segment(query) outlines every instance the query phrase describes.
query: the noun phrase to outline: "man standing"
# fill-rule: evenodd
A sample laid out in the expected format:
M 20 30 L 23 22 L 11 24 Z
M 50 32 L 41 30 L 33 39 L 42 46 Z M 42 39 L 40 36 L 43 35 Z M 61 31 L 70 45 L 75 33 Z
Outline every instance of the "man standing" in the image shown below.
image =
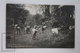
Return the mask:
M 20 34 L 20 31 L 21 29 L 19 25 L 17 27 L 17 34 Z

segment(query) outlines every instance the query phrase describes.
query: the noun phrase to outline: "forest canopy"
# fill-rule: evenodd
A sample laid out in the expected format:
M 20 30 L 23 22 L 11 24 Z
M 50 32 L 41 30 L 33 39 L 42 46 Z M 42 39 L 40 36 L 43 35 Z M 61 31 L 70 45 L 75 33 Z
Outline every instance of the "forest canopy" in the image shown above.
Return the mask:
M 74 25 L 74 21 L 76 21 L 74 19 L 76 18 L 73 18 L 75 14 L 74 15 L 75 8 L 72 4 L 71 6 L 65 5 L 60 6 L 62 5 L 32 5 L 32 8 L 30 4 L 30 7 L 29 4 L 26 8 L 26 5 L 20 4 L 7 4 L 6 7 L 6 26 L 8 27 L 13 25 L 18 24 L 21 26 L 29 25 L 33 26 L 33 24 L 36 24 L 41 25 L 43 21 L 44 22 L 48 21 L 47 24 L 48 25 L 52 24 L 54 26 L 56 23 L 56 27 L 66 26 L 69 27 L 70 25 Z M 31 14 L 31 11 L 35 12 L 37 14 Z M 30 9 L 36 9 L 34 11 Z

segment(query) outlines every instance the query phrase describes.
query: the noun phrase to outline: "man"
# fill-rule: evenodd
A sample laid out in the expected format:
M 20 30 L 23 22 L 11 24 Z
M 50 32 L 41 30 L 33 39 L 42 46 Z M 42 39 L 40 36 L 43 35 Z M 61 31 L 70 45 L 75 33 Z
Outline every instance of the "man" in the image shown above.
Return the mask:
M 35 39 L 38 29 L 37 31 L 37 26 L 36 24 L 32 30 L 33 39 Z
M 46 27 L 44 21 L 42 24 L 42 32 L 43 34 Z
M 30 26 L 28 26 L 25 28 L 26 32 L 26 33 L 30 33 Z
M 53 28 L 52 26 L 51 32 L 52 30 L 52 34 L 54 37 L 58 36 L 58 29 L 55 25 Z
M 18 26 L 16 27 L 17 31 L 17 34 L 20 34 L 20 30 L 21 30 L 20 26 Z

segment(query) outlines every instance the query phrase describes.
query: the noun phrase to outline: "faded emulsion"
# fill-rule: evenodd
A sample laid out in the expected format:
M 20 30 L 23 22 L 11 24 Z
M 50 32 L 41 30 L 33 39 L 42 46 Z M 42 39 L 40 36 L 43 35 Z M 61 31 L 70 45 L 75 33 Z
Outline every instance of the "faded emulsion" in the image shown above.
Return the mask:
M 6 48 L 74 48 L 75 46 L 75 6 L 73 5 L 42 5 L 38 4 L 40 5 L 36 4 L 6 4 Z M 8 35 L 10 34 L 15 34 L 13 35 Z

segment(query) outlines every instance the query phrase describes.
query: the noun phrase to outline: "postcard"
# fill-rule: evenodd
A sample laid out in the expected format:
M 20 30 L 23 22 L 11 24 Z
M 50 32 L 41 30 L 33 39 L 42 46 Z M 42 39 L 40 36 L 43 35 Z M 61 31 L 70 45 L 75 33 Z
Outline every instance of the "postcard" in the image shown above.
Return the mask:
M 73 5 L 49 5 L 33 4 L 6 4 L 6 48 L 74 48 L 75 46 L 75 6 Z

